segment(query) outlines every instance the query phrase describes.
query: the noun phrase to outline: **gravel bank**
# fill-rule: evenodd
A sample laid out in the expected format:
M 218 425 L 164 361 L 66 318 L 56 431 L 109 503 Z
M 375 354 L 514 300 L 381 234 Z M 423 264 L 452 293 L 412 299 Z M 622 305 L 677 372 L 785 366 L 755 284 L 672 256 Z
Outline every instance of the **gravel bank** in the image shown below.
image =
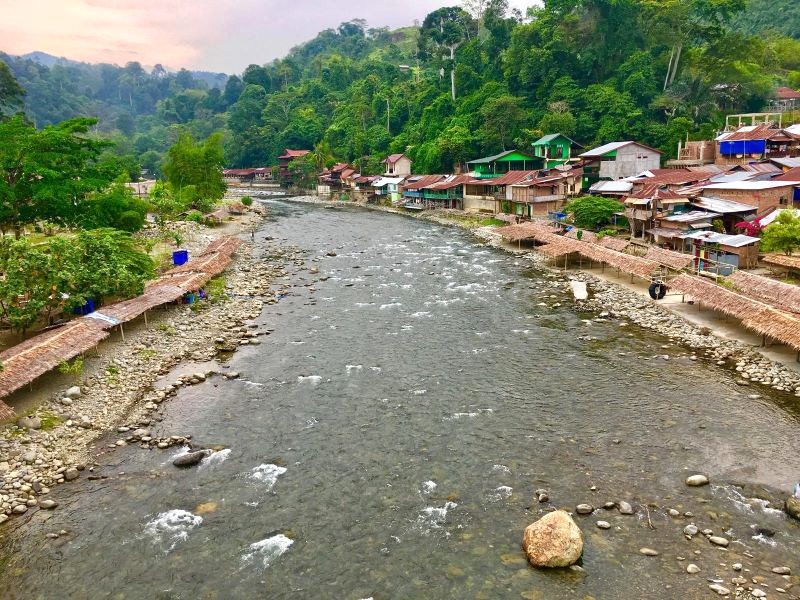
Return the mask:
M 54 509 L 58 504 L 46 497 L 53 486 L 76 479 L 83 474 L 92 477 L 93 463 L 104 435 L 115 430 L 126 435 L 109 446 L 114 447 L 132 443 L 163 448 L 188 442 L 186 436 L 177 435 L 155 440 L 149 436 L 148 426 L 159 418 L 159 406 L 182 386 L 198 383 L 216 373 L 208 370 L 181 377 L 160 389 L 153 386 L 159 378 L 183 361 L 204 362 L 234 351 L 240 346 L 260 343 L 259 337 L 270 332 L 254 330 L 245 323 L 261 314 L 263 305 L 276 303 L 276 292 L 270 288 L 275 279 L 284 275 L 283 265 L 298 254 L 292 249 L 271 249 L 266 259 L 252 260 L 252 246 L 245 246 L 239 252 L 236 260 L 225 274 L 228 296 L 216 302 L 190 307 L 169 308 L 151 316 L 150 326 L 126 338 L 102 358 L 99 370 L 43 402 L 34 410 L 0 432 L 0 523 L 35 508 Z M 195 224 L 186 244 L 192 251 L 203 248 L 218 236 L 249 232 L 264 216 L 259 211 L 217 229 L 196 228 Z M 229 377 L 237 376 L 221 368 L 219 374 Z

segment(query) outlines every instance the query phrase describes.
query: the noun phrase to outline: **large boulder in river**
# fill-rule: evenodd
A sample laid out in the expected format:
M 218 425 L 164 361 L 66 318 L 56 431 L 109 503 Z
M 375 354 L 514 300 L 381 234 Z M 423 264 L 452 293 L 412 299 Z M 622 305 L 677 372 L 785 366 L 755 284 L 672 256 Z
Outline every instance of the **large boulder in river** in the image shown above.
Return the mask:
M 785 509 L 788 514 L 794 518 L 800 520 L 800 499 L 792 496 L 787 498 L 785 504 Z
M 201 451 L 190 452 L 180 455 L 173 460 L 173 466 L 184 468 L 199 464 L 208 454 L 208 450 L 199 450 Z
M 566 567 L 572 565 L 580 558 L 583 548 L 583 539 L 581 531 L 567 512 L 559 510 L 547 514 L 537 521 L 528 526 L 525 530 L 523 540 L 523 548 L 530 563 L 538 567 Z

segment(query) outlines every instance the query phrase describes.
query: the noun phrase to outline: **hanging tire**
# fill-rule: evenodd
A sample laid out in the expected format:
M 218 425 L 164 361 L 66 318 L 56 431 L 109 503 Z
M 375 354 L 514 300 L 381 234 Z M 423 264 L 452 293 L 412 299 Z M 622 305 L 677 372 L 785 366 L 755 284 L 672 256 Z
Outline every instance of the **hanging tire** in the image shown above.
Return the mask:
M 648 291 L 651 298 L 655 300 L 660 300 L 664 298 L 667 291 L 667 287 L 664 283 L 660 282 L 653 282 L 649 287 Z

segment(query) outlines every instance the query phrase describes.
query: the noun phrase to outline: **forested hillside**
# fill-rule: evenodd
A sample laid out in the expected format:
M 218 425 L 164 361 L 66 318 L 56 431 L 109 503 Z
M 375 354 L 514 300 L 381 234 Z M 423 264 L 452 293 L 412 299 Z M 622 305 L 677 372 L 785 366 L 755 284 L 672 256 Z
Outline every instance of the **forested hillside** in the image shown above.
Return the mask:
M 732 27 L 748 34 L 757 34 L 773 32 L 800 40 L 800 3 L 796 0 L 749 0 L 747 8 L 734 18 Z
M 587 145 L 634 138 L 674 154 L 679 139 L 708 136 L 720 126 L 726 113 L 760 111 L 779 84 L 800 87 L 800 41 L 755 27 L 755 18 L 766 18 L 775 2 L 732 0 L 548 0 L 524 16 L 509 12 L 506 0 L 467 0 L 464 5 L 438 9 L 419 26 L 399 30 L 371 29 L 360 19 L 344 23 L 291 50 L 286 57 L 263 66 L 251 65 L 242 75 L 229 78 L 224 89 L 208 89 L 184 70 L 174 76 L 161 71 L 146 72 L 135 62 L 124 67 L 43 65 L 5 58 L 27 94 L 27 109 L 39 126 L 78 114 L 100 116 L 101 126 L 117 143 L 117 152 L 136 157 L 146 169 L 158 175 L 164 154 L 182 127 L 199 139 L 219 130 L 225 132 L 226 164 L 237 167 L 270 165 L 285 147 L 313 149 L 318 164 L 339 160 L 354 162 L 366 173 L 380 171 L 380 161 L 387 153 L 405 151 L 414 159 L 416 171 L 448 171 L 467 159 L 512 147 L 526 147 L 542 133 L 560 131 Z M 796 2 L 788 2 L 782 21 L 789 21 Z

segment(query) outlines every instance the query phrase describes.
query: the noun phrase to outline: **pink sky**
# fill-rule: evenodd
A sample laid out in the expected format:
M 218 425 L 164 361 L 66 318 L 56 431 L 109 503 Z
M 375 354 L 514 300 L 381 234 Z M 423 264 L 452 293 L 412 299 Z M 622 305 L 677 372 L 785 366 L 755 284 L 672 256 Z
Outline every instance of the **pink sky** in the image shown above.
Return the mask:
M 4 0 L 0 24 L 0 50 L 14 55 L 38 50 L 86 62 L 110 62 L 120 64 L 133 60 L 149 65 L 160 63 L 175 70 L 180 67 L 237 73 L 250 63 L 262 64 L 283 55 L 293 46 L 313 37 L 317 32 L 356 17 L 366 18 L 370 26 L 406 27 L 440 6 L 458 4 L 458 0 L 448 2 L 440 0 L 315 0 Z M 536 1 L 512 0 L 511 6 L 523 7 Z

